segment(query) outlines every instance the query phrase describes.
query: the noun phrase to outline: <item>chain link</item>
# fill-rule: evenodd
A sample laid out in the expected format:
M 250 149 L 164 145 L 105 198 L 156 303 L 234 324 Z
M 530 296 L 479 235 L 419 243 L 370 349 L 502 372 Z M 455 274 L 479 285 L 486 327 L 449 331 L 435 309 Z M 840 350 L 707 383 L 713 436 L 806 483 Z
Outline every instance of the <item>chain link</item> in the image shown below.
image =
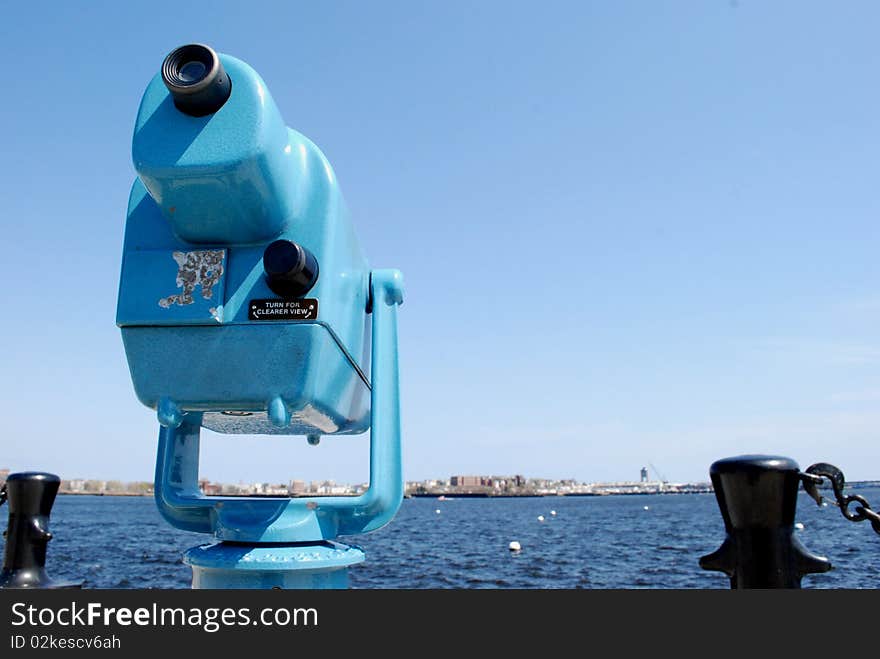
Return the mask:
M 4 483 L 2 487 L 0 487 L 0 506 L 1 506 L 6 502 L 7 498 L 7 487 L 5 483 Z
M 874 511 L 869 508 L 860 507 L 861 512 L 866 516 L 864 517 L 871 522 L 872 527 L 876 533 L 880 534 L 880 514 Z
M 842 471 L 833 465 L 826 463 L 815 463 L 799 474 L 805 491 L 821 506 L 825 498 L 818 492 L 818 486 L 826 478 L 830 481 L 836 501 L 830 502 L 839 507 L 844 517 L 849 521 L 858 522 L 869 520 L 875 533 L 880 534 L 880 514 L 871 509 L 870 505 L 864 497 L 857 495 L 844 495 L 845 479 Z M 856 503 L 854 512 L 850 511 L 850 505 Z

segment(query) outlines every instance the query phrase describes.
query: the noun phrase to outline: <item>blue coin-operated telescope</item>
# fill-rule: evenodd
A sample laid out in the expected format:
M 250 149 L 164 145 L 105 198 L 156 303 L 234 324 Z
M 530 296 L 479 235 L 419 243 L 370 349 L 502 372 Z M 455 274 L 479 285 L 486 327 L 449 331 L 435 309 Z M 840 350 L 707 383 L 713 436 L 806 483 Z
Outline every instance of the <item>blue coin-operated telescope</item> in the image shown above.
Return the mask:
M 333 541 L 337 536 L 370 532 L 390 522 L 402 500 L 396 308 L 402 301 L 402 275 L 396 270 L 370 270 L 359 246 L 331 165 L 312 142 L 285 124 L 263 80 L 246 63 L 195 43 L 172 51 L 143 94 L 133 137 L 133 162 L 138 175 L 132 187 L 126 225 L 117 314 L 134 388 L 141 403 L 157 411 L 160 428 L 154 492 L 161 515 L 179 529 L 213 534 L 217 542 L 187 551 L 195 588 L 337 588 L 348 586 L 347 567 L 365 559 L 362 550 Z M 199 437 L 202 426 L 221 433 L 304 435 L 315 445 L 322 435 L 370 434 L 370 483 L 360 496 L 282 498 L 204 496 L 198 485 Z

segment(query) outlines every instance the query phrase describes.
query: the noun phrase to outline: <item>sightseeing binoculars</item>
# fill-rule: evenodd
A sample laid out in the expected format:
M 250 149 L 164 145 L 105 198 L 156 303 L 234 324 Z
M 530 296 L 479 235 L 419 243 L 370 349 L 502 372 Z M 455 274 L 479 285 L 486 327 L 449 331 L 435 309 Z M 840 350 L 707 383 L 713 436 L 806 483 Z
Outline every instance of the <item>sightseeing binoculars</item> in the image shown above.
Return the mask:
M 220 542 L 187 552 L 196 587 L 306 587 L 335 582 L 327 575 L 364 558 L 360 550 L 332 542 L 336 536 L 373 531 L 392 519 L 402 499 L 396 308 L 403 300 L 402 275 L 396 270 L 371 270 L 361 250 L 332 167 L 314 143 L 286 125 L 264 81 L 248 64 L 199 43 L 171 51 L 143 94 L 134 129 L 131 154 L 137 175 L 131 190 L 126 221 L 117 315 L 134 389 L 140 402 L 156 411 L 160 430 L 154 494 L 161 514 L 177 528 L 213 534 Z M 302 435 L 315 445 L 322 436 L 370 433 L 370 485 L 362 495 L 351 497 L 209 497 L 198 486 L 199 433 L 202 427 L 226 434 Z

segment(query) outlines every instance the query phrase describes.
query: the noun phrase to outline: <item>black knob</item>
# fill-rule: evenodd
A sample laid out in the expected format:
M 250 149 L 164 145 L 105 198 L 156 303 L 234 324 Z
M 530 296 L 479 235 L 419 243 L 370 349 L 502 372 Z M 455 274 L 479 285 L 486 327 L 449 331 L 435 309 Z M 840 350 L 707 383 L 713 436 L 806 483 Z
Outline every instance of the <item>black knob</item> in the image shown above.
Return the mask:
M 264 269 L 268 286 L 276 294 L 283 297 L 300 297 L 306 294 L 314 285 L 318 277 L 318 264 L 313 254 L 297 243 L 282 239 L 273 242 L 265 249 L 263 257 Z
M 231 92 L 231 82 L 222 65 L 216 52 L 208 46 L 200 44 L 188 44 L 180 47 L 171 52 L 164 60 L 161 71 L 163 80 L 173 99 L 174 104 L 181 112 L 198 117 L 214 113 L 224 105 Z

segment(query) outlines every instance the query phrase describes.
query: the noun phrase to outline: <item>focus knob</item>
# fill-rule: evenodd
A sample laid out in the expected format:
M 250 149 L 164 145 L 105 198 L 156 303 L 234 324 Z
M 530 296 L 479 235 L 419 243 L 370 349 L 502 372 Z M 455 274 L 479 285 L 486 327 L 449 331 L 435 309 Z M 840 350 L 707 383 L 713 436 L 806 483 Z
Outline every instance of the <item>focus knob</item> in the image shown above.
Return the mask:
M 264 269 L 268 286 L 276 294 L 283 297 L 300 297 L 306 294 L 314 285 L 318 277 L 318 264 L 313 254 L 297 243 L 282 239 L 275 241 L 266 247 L 263 257 Z

